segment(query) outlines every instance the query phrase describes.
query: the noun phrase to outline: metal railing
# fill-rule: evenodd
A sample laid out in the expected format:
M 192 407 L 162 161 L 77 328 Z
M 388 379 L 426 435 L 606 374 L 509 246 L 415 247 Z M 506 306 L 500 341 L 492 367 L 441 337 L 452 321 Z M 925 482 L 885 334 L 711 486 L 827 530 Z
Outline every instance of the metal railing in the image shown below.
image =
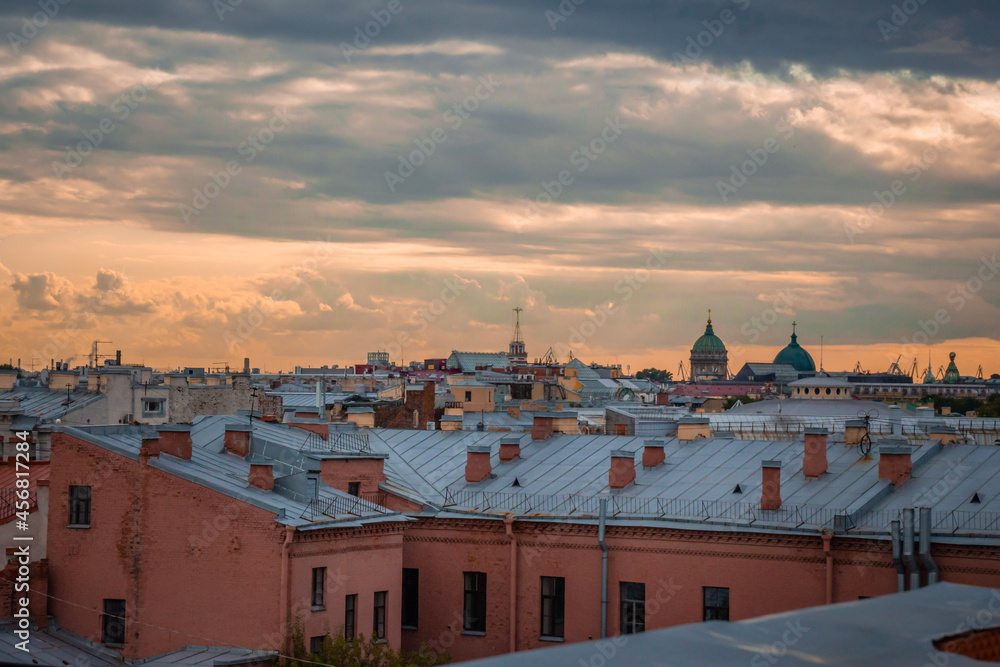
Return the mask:
M 0 522 L 14 516 L 17 511 L 18 493 L 18 489 L 0 489 Z M 19 510 L 22 511 L 30 511 L 37 507 L 37 491 L 30 491 L 28 499 L 29 504 L 27 510 Z
M 307 432 L 307 437 L 301 449 L 306 449 L 328 451 L 337 451 L 361 453 L 372 453 L 367 432 L 351 433 L 335 431 L 329 435 L 328 439 L 323 439 L 321 435 L 311 432 Z
M 863 511 L 803 505 L 786 505 L 774 510 L 763 510 L 757 502 L 745 501 L 733 502 L 616 496 L 550 495 L 459 490 L 447 490 L 444 506 L 484 513 L 501 513 L 559 518 L 598 516 L 600 498 L 608 498 L 608 516 L 624 519 L 656 520 L 817 531 L 827 529 L 838 532 L 853 531 L 857 533 L 885 533 L 893 520 L 901 519 L 901 509 Z M 993 535 L 1000 533 L 1000 512 L 950 511 L 932 511 L 932 525 L 934 534 Z
M 386 514 L 386 509 L 361 497 L 349 497 L 338 496 L 331 498 L 310 499 L 307 511 L 310 521 L 314 521 L 323 516 L 334 518 L 345 516 L 355 516 L 359 517 L 367 515 Z

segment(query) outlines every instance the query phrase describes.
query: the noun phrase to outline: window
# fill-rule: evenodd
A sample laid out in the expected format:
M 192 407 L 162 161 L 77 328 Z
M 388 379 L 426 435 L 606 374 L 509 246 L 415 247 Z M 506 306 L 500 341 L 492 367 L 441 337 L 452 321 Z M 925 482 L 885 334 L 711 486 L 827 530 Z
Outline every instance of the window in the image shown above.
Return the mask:
M 704 620 L 729 620 L 729 588 L 708 587 L 704 587 Z
M 323 636 L 315 636 L 310 638 L 310 653 L 314 655 L 321 654 L 323 650 L 325 635 Z
M 345 618 L 344 631 L 345 639 L 351 640 L 355 637 L 357 598 L 357 594 L 345 595 Z
M 105 644 L 123 646 L 125 642 L 125 600 L 115 599 L 103 599 L 103 608 L 104 612 L 101 617 L 102 637 L 102 643 Z
M 324 608 L 325 577 L 326 567 L 312 568 L 312 604 L 313 608 Z
M 360 482 L 348 482 L 348 494 L 357 497 L 360 493 Z
M 564 637 L 565 578 L 561 577 L 541 577 L 541 637 Z
M 645 632 L 645 583 L 620 582 L 620 634 L 631 634 Z
M 464 572 L 464 603 L 463 630 L 469 632 L 478 632 L 485 633 L 486 623 L 486 574 L 479 572 Z
M 374 597 L 373 633 L 377 639 L 384 639 L 386 626 L 386 607 L 387 591 L 375 592 Z
M 89 526 L 91 514 L 91 486 L 70 486 L 70 502 L 69 525 L 76 526 Z
M 414 629 L 418 627 L 418 606 L 419 584 L 419 570 L 412 568 L 403 568 L 402 589 L 402 616 L 401 623 L 402 627 L 407 628 Z
M 166 416 L 165 406 L 166 402 L 164 399 L 156 399 L 142 398 L 142 417 L 162 417 Z
M 472 392 L 470 391 L 466 391 L 465 394 L 465 401 L 472 401 Z

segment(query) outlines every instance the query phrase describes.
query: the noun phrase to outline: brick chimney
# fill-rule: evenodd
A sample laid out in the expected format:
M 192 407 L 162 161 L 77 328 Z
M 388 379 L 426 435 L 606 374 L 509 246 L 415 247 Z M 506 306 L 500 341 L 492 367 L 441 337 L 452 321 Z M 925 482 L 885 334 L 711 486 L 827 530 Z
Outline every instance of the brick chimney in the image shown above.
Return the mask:
M 515 436 L 504 436 L 501 441 L 500 446 L 499 457 L 501 462 L 510 462 L 520 457 L 520 445 L 521 435 Z
M 246 457 L 250 450 L 251 426 L 248 424 L 230 424 L 226 424 L 224 439 L 224 445 L 226 451 L 241 457 Z
M 274 486 L 273 468 L 271 464 L 256 464 L 251 464 L 248 480 L 249 485 L 263 490 L 272 490 Z
M 803 470 L 805 477 L 812 478 L 818 478 L 828 470 L 827 450 L 828 430 L 824 428 L 806 428 L 804 432 L 804 447 Z
M 903 438 L 893 439 L 888 438 L 880 441 L 878 448 L 879 458 L 879 479 L 890 480 L 894 487 L 897 487 L 911 477 L 912 467 L 911 448 Z
M 469 445 L 467 448 L 467 462 L 465 472 L 465 478 L 467 482 L 472 483 L 480 482 L 488 478 L 491 473 L 490 450 L 489 445 Z
M 550 437 L 553 433 L 553 416 L 545 414 L 535 414 L 533 418 L 533 424 L 531 434 L 532 440 L 544 440 Z
M 634 481 L 636 477 L 634 459 L 634 453 L 627 450 L 611 450 L 611 463 L 609 473 L 609 486 L 613 489 L 618 489 L 625 488 Z
M 520 419 L 521 415 L 521 408 L 520 404 L 512 404 L 507 406 L 507 414 L 515 419 Z
M 663 463 L 665 459 L 664 443 L 657 440 L 650 439 L 645 441 L 642 459 L 642 465 L 645 467 L 655 467 Z
M 169 454 L 182 459 L 190 460 L 192 455 L 191 425 L 187 424 L 164 424 L 157 427 L 158 436 L 143 436 L 140 451 L 140 456 L 157 457 L 162 453 Z
M 679 419 L 677 430 L 677 438 L 681 441 L 691 441 L 700 438 L 708 438 L 712 437 L 710 422 L 709 418 L 702 418 L 693 417 Z
M 762 485 L 761 510 L 775 510 L 779 509 L 781 505 L 780 484 L 780 476 L 781 462 L 776 460 L 765 460 L 761 462 L 762 468 Z

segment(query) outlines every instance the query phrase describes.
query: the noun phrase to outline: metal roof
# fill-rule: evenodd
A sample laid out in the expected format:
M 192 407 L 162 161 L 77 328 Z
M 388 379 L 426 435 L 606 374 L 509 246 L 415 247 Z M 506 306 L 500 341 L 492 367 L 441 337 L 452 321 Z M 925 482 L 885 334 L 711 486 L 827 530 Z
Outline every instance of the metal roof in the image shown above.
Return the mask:
M 95 402 L 106 400 L 107 395 L 77 388 L 68 392 L 50 389 L 46 387 L 16 387 L 11 390 L 0 392 L 0 402 L 7 401 L 12 402 L 9 407 L 0 408 L 0 413 L 17 415 L 21 414 L 43 420 L 53 420 Z
M 619 665 L 663 665 L 700 667 L 775 664 L 785 667 L 879 665 L 885 667 L 924 665 L 946 665 L 960 667 L 986 664 L 958 654 L 938 651 L 933 642 L 971 630 L 997 626 L 995 612 L 983 613 L 996 607 L 1000 592 L 992 589 L 949 583 L 940 583 L 913 591 L 851 602 L 810 608 L 737 622 L 711 621 L 600 640 L 500 656 L 463 663 L 473 667 L 573 667 L 598 664 L 594 657 L 601 657 L 600 664 Z
M 488 370 L 494 368 L 510 368 L 510 362 L 506 354 L 501 352 L 492 353 L 476 352 L 467 352 L 453 351 L 447 361 L 447 368 L 457 368 L 464 372 L 472 372 L 476 371 L 478 367 L 484 367 Z

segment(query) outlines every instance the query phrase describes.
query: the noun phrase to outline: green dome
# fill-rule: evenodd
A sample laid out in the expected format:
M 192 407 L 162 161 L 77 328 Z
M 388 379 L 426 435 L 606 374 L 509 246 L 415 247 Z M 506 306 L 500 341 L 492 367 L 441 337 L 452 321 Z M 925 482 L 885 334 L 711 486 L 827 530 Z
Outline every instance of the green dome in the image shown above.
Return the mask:
M 949 353 L 950 362 L 945 372 L 943 383 L 951 384 L 960 382 L 961 377 L 956 365 L 955 360 L 956 354 L 953 352 Z
M 705 334 L 698 338 L 693 347 L 691 352 L 726 352 L 726 348 L 722 340 L 714 334 L 714 331 L 711 323 L 711 319 L 709 319 L 705 330 Z
M 927 372 L 923 380 L 923 384 L 933 384 L 937 381 L 932 371 L 929 367 Z
M 809 353 L 797 343 L 797 336 L 794 331 L 794 322 L 792 331 L 790 343 L 777 354 L 772 362 L 775 364 L 784 364 L 792 366 L 796 371 L 803 372 L 816 372 L 815 362 Z

